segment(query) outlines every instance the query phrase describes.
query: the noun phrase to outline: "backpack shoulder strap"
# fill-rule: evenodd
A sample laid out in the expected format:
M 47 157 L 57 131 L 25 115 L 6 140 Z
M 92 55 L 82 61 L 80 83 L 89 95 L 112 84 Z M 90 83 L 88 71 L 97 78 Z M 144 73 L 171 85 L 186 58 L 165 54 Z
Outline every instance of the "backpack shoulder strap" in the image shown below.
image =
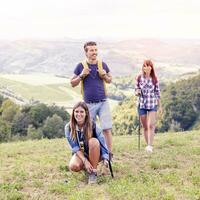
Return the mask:
M 98 60 L 97 67 L 98 65 L 98 70 L 103 70 L 103 64 L 102 60 Z M 105 94 L 107 97 L 107 92 L 106 83 L 104 79 L 103 82 Z
M 86 60 L 82 61 L 81 63 L 83 67 L 83 69 L 85 69 L 89 68 L 89 67 Z M 84 89 L 83 80 L 81 80 L 81 93 L 83 97 L 84 95 Z
M 103 64 L 101 60 L 98 60 L 97 65 L 99 70 L 103 70 Z
M 82 61 L 81 63 L 83 66 L 83 68 L 89 68 L 86 60 Z

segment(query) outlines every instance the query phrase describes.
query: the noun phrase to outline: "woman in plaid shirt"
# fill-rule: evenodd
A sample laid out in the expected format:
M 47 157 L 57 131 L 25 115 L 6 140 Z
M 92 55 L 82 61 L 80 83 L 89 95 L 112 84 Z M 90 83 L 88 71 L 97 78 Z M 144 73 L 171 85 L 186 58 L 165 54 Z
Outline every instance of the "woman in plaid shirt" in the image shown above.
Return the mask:
M 142 66 L 142 73 L 136 78 L 135 89 L 135 95 L 139 97 L 138 100 L 138 110 L 140 118 L 140 120 L 144 129 L 144 134 L 145 140 L 147 145 L 145 149 L 148 153 L 153 151 L 153 145 L 152 147 L 154 136 L 156 120 L 156 116 L 158 108 L 161 109 L 160 96 L 160 90 L 158 80 L 155 73 L 154 66 L 151 60 L 145 60 Z

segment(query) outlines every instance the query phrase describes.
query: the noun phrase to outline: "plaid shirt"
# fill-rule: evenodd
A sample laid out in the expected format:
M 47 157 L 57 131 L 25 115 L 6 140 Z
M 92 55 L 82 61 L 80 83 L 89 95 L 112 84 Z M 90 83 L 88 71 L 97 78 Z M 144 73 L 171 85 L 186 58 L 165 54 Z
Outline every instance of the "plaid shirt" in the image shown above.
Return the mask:
M 148 79 L 141 75 L 142 76 L 138 79 L 140 80 L 136 80 L 135 87 L 135 92 L 137 89 L 141 89 L 141 95 L 138 99 L 138 105 L 140 108 L 147 109 L 153 109 L 157 104 L 157 100 L 160 99 L 160 90 L 158 81 L 155 86 L 153 83 L 151 77 Z

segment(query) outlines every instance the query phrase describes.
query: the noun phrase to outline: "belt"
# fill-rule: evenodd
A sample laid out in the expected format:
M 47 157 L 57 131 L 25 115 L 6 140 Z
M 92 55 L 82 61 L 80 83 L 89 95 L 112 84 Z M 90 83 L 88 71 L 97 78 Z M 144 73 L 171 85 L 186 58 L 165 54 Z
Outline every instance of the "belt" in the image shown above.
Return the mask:
M 105 99 L 102 100 L 92 101 L 85 102 L 89 104 L 96 103 L 105 102 L 107 100 Z

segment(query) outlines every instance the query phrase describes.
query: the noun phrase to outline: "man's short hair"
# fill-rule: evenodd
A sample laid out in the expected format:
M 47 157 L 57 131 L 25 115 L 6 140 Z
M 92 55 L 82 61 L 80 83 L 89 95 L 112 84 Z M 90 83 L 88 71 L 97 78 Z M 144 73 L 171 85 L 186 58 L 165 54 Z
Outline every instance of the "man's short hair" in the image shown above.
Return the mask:
M 88 41 L 90 42 L 86 42 L 84 45 L 84 49 L 86 53 L 88 51 L 87 46 L 96 46 L 97 44 L 97 43 L 93 41 Z

